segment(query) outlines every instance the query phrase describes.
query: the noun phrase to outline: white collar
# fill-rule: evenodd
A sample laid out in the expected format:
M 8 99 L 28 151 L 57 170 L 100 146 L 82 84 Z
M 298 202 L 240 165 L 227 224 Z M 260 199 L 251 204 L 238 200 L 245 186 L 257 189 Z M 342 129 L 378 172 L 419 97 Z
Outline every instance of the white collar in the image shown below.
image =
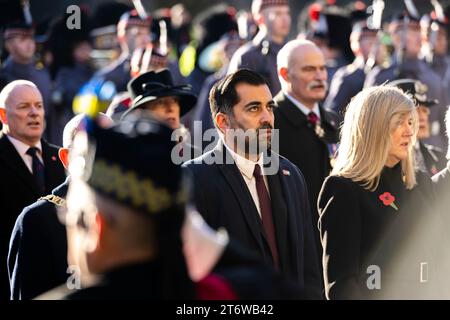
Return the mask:
M 307 107 L 290 95 L 284 91 L 283 92 L 290 101 L 295 105 L 306 115 L 307 115 L 312 111 L 317 115 L 319 119 L 321 118 L 320 111 L 318 103 L 315 103 L 313 109 L 311 109 Z
M 40 155 L 42 155 L 42 145 L 40 140 L 33 146 L 31 146 L 9 135 L 7 135 L 8 138 L 20 155 L 26 155 L 29 148 L 32 147 L 36 147 L 39 151 Z
M 259 164 L 260 167 L 262 172 L 264 171 L 263 163 L 264 164 L 263 158 L 264 158 L 262 153 L 261 153 L 257 162 L 252 161 L 240 155 L 232 150 L 226 143 L 223 134 L 221 134 L 222 141 L 224 145 L 231 155 L 235 162 L 238 168 L 242 173 L 244 175 L 249 179 L 253 178 L 254 169 L 256 164 Z

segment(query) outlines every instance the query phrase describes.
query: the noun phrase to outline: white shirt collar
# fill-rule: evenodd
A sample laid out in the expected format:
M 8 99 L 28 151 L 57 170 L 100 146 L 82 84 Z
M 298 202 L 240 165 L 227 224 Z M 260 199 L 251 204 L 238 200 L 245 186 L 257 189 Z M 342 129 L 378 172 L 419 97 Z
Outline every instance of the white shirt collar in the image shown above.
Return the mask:
M 17 139 L 12 137 L 9 135 L 7 135 L 8 138 L 13 145 L 21 156 L 24 155 L 26 155 L 28 150 L 31 146 Z M 36 147 L 39 151 L 39 154 L 42 155 L 42 145 L 40 140 L 32 147 Z
M 312 111 L 317 115 L 319 119 L 321 118 L 320 111 L 318 103 L 315 103 L 313 108 L 312 110 L 308 108 L 293 97 L 284 91 L 283 92 L 290 101 L 295 105 L 306 115 L 307 115 Z
M 241 172 L 244 175 L 249 179 L 253 178 L 254 169 L 256 164 L 260 166 L 262 171 L 264 171 L 263 162 L 263 157 L 262 153 L 261 153 L 257 162 L 252 161 L 242 156 L 235 152 L 226 144 L 222 134 L 221 135 L 222 141 L 227 150 L 229 151 L 236 164 L 238 168 Z

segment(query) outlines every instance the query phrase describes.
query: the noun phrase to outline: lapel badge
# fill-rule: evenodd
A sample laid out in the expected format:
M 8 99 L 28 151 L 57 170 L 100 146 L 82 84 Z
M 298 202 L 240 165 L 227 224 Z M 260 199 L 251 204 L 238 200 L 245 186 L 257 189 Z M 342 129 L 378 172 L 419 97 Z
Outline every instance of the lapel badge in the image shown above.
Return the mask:
M 322 127 L 318 121 L 315 127 L 315 131 L 316 135 L 320 138 L 323 138 L 325 136 L 325 132 L 323 128 Z
M 52 161 L 56 161 L 57 160 L 55 156 L 53 156 L 51 157 Z
M 286 176 L 290 176 L 291 174 L 289 170 L 287 170 L 283 169 L 282 172 L 282 174 Z

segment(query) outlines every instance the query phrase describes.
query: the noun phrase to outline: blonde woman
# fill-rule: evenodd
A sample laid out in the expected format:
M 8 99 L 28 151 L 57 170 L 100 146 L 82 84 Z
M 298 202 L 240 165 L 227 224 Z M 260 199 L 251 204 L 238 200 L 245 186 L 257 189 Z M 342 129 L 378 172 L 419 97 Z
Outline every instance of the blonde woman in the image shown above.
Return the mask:
M 319 225 L 324 252 L 323 256 L 324 276 L 326 295 L 328 299 L 357 299 L 426 298 L 431 286 L 431 270 L 434 266 L 432 245 L 433 237 L 428 237 L 432 224 L 434 214 L 429 209 L 433 200 L 429 179 L 414 170 L 413 151 L 418 125 L 417 115 L 413 101 L 396 87 L 379 86 L 366 89 L 357 94 L 349 104 L 342 129 L 339 151 L 333 171 L 323 184 L 318 203 L 320 217 Z

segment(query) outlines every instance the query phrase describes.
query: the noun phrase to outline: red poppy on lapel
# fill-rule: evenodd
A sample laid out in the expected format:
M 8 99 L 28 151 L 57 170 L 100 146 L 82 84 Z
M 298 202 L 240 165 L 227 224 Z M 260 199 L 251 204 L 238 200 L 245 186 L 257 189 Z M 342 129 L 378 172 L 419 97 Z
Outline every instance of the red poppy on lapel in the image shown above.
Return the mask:
M 379 198 L 383 203 L 386 206 L 390 206 L 394 208 L 395 210 L 399 210 L 398 209 L 394 202 L 395 201 L 395 197 L 389 192 L 385 192 L 379 196 Z

